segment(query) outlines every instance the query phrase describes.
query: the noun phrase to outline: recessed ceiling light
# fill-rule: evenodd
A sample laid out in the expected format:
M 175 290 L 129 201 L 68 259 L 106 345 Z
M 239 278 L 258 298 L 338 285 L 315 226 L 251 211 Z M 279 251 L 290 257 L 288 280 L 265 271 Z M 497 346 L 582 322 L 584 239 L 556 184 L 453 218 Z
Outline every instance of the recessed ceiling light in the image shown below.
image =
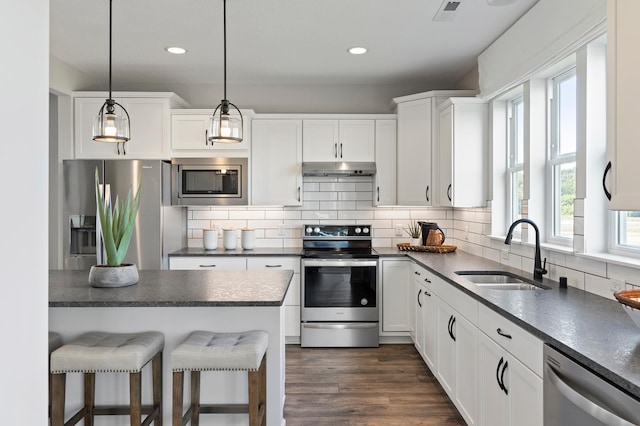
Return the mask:
M 367 48 L 363 47 L 352 47 L 348 49 L 348 52 L 354 55 L 360 55 L 365 53 L 369 50 Z
M 188 51 L 186 49 L 179 47 L 174 46 L 172 47 L 165 47 L 165 50 L 169 53 L 178 55 L 183 54 L 184 54 Z

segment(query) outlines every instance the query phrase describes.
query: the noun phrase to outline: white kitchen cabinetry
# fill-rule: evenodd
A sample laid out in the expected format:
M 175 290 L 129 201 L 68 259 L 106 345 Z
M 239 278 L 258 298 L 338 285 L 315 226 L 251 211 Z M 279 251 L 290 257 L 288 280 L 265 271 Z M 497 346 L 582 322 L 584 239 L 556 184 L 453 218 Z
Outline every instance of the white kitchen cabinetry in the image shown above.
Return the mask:
M 200 269 L 207 270 L 242 270 L 246 269 L 247 262 L 245 257 L 209 256 L 197 256 L 193 257 L 169 257 L 169 270 L 196 270 Z
M 300 334 L 300 259 L 297 257 L 269 257 L 247 257 L 247 269 L 289 269 L 294 271 L 294 272 L 285 301 L 285 337 L 299 338 Z
M 474 324 L 477 323 L 477 302 L 444 282 L 440 282 L 437 286 L 439 298 L 437 305 L 437 341 L 436 345 L 437 355 L 437 377 L 440 383 L 456 406 L 468 425 L 479 425 L 479 416 L 478 347 L 479 332 Z
M 373 204 L 377 206 L 380 205 L 396 205 L 396 152 L 397 130 L 397 120 L 375 120 L 375 154 L 376 168 L 375 185 L 373 197 Z
M 382 292 L 382 332 L 410 332 L 410 316 L 408 306 L 413 306 L 410 302 L 413 292 L 413 281 L 411 278 L 411 262 L 407 260 L 382 260 L 381 263 L 382 278 L 381 282 Z
M 542 342 L 495 312 L 481 305 L 479 309 L 480 343 L 480 408 L 481 424 L 501 426 L 541 426 L 543 422 L 543 409 L 542 350 Z
M 114 92 L 112 97 L 126 109 L 130 118 L 130 141 L 124 144 L 100 143 L 92 140 L 94 119 L 108 96 L 108 92 L 74 92 L 74 152 L 75 158 L 84 159 L 108 159 L 119 158 L 142 159 L 167 159 L 171 158 L 170 149 L 170 109 L 188 106 L 186 102 L 173 93 Z
M 362 120 L 304 119 L 303 124 L 303 162 L 327 162 L 344 161 L 371 162 L 375 161 L 375 120 Z
M 636 0 L 608 0 L 607 21 L 607 156 L 611 166 L 607 183 L 611 198 L 608 207 L 614 210 L 640 210 L 640 187 L 637 183 L 640 179 L 640 169 L 637 162 L 640 157 L 640 143 L 638 143 L 637 118 L 640 114 L 640 87 L 637 80 L 637 71 L 640 67 L 640 56 L 637 49 L 640 44 L 640 29 L 638 25 L 640 18 L 640 3 Z
M 436 373 L 436 360 L 437 306 L 436 285 L 438 278 L 431 272 L 415 264 L 412 264 L 412 274 L 414 278 L 415 316 L 415 336 L 414 341 L 416 348 L 431 371 Z
M 434 159 L 438 158 L 437 140 L 439 135 L 438 128 L 439 117 L 438 110 L 440 103 L 450 96 L 470 96 L 476 93 L 472 91 L 433 91 L 392 99 L 396 106 L 398 131 L 397 150 L 397 205 L 406 205 L 429 206 L 433 205 L 434 191 Z
M 302 204 L 302 120 L 288 119 L 254 119 L 252 123 L 252 138 L 253 142 L 251 151 L 252 165 L 252 205 L 277 205 L 298 206 Z
M 439 115 L 439 162 L 438 205 L 452 207 L 474 207 L 486 205 L 486 155 L 488 116 L 487 102 L 475 98 L 450 98 L 441 104 Z
M 212 143 L 208 141 L 208 128 L 213 109 L 190 109 L 186 110 L 171 110 L 171 148 L 175 157 L 201 156 L 219 156 L 232 157 L 247 156 L 250 145 L 251 137 L 251 126 L 253 110 L 241 110 L 243 117 L 243 140 L 239 143 Z

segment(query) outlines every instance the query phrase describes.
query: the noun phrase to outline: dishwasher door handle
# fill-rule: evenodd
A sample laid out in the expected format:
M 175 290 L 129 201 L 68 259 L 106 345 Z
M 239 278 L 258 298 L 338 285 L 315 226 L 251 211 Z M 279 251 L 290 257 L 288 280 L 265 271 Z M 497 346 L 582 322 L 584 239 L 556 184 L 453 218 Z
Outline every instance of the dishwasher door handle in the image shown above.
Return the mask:
M 378 327 L 378 323 L 302 323 L 303 328 L 314 329 L 369 329 Z
M 548 378 L 561 394 L 585 412 L 601 422 L 608 425 L 623 426 L 635 426 L 633 424 L 593 402 L 571 387 L 566 383 L 561 378 L 550 365 L 547 365 L 548 369 Z

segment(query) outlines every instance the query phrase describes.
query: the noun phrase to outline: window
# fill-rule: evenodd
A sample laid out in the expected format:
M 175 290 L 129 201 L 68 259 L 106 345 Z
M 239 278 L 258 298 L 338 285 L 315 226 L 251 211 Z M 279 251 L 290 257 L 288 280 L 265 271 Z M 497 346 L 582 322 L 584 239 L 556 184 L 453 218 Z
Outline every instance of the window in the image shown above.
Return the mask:
M 509 208 L 508 217 L 510 223 L 518 219 L 522 218 L 522 213 L 524 178 L 524 104 L 522 95 L 508 102 L 507 112 L 508 118 L 508 166 L 507 170 L 508 176 L 508 204 Z
M 550 136 L 549 157 L 547 170 L 550 187 L 548 193 L 548 206 L 550 210 L 550 231 L 549 240 L 558 243 L 570 244 L 573 237 L 574 203 L 576 192 L 576 133 L 577 129 L 576 100 L 576 72 L 574 68 L 557 76 L 551 80 Z
M 613 245 L 610 250 L 613 254 L 640 256 L 640 211 L 618 211 L 612 213 L 614 226 L 613 237 Z

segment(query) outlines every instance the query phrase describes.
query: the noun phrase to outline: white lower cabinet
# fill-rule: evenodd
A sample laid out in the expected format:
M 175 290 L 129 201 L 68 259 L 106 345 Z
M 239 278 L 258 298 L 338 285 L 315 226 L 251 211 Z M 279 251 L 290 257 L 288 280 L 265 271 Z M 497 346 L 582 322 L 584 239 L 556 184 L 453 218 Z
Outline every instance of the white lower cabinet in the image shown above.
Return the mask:
M 174 270 L 196 270 L 200 269 L 219 270 L 271 269 L 289 269 L 294 271 L 291 283 L 285 299 L 285 337 L 299 338 L 300 334 L 300 257 L 260 256 L 195 256 L 193 257 L 169 257 L 169 269 Z
M 482 425 L 509 426 L 543 426 L 543 379 L 534 370 L 538 370 L 538 353 L 542 355 L 542 342 L 509 321 L 482 305 L 479 310 L 480 336 L 480 415 Z M 532 368 L 524 364 L 529 363 Z
M 381 279 L 382 306 L 382 323 L 381 332 L 409 332 L 412 321 L 410 313 L 411 309 L 406 308 L 413 305 L 408 302 L 412 299 L 413 285 L 410 277 L 411 271 L 411 262 L 406 260 L 381 260 L 382 280 Z
M 425 362 L 432 372 L 436 373 L 436 332 L 437 308 L 436 283 L 438 279 L 429 271 L 413 263 L 412 268 L 412 273 L 414 281 L 414 293 L 415 329 L 414 344 Z

